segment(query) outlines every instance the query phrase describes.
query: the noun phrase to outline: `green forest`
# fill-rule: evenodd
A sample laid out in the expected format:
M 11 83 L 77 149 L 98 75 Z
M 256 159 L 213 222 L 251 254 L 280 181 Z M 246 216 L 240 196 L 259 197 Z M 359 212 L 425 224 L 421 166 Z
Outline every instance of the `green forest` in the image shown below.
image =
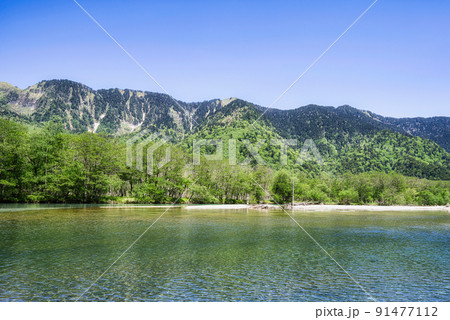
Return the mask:
M 411 138 L 395 133 L 381 131 L 337 155 L 332 144 L 323 139 L 316 144 L 323 154 L 326 165 L 322 167 L 313 161 L 306 161 L 300 165 L 276 166 L 272 160 L 278 155 L 274 150 L 262 149 L 261 154 L 268 164 L 264 166 L 251 162 L 247 165 L 231 165 L 227 159 L 206 161 L 203 157 L 200 165 L 192 165 L 192 145 L 189 140 L 164 146 L 158 149 L 154 157 L 163 157 L 169 147 L 172 160 L 162 167 L 154 166 L 152 174 L 137 170 L 136 166 L 128 167 L 126 161 L 126 137 L 116 137 L 91 133 L 69 133 L 59 121 L 51 121 L 40 127 L 31 126 L 0 118 L 0 202 L 63 203 L 152 203 L 247 203 L 287 203 L 291 201 L 293 189 L 295 201 L 330 204 L 423 205 L 444 205 L 450 202 L 450 182 L 448 176 L 448 154 L 440 155 L 441 166 L 423 161 L 419 162 L 411 154 L 423 152 L 422 159 L 426 159 L 426 149 Z M 371 154 L 365 151 L 368 144 L 381 146 L 378 154 Z M 289 158 L 295 157 L 297 150 L 288 154 Z M 242 131 L 250 140 L 252 135 Z M 247 156 L 244 151 L 239 160 Z M 206 149 L 204 154 L 215 151 Z

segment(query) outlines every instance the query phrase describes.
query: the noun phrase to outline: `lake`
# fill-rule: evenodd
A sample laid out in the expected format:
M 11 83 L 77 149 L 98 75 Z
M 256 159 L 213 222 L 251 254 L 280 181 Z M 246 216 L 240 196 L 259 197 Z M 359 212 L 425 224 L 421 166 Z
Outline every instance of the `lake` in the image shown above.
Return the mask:
M 369 296 L 282 211 L 234 210 L 188 210 L 173 207 L 110 269 L 81 297 L 79 301 L 370 301 Z M 22 206 L 0 206 L 0 301 L 74 301 L 164 212 L 166 208 L 100 208 L 96 206 Z M 293 216 L 329 253 L 346 270 L 378 301 L 450 301 L 449 245 L 450 241 L 450 214 L 442 212 L 294 212 Z

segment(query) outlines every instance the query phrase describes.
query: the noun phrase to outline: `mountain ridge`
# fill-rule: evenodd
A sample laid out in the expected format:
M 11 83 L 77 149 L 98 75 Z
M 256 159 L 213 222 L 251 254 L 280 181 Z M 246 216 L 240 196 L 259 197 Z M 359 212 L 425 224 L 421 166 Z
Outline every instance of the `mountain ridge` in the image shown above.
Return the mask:
M 336 139 L 336 133 L 352 135 L 374 133 L 383 130 L 388 130 L 410 136 L 416 136 L 434 141 L 449 152 L 450 148 L 450 117 L 439 116 L 435 117 L 415 117 L 401 118 L 385 117 L 366 110 L 362 110 L 346 105 L 336 107 L 311 104 L 293 109 L 283 110 L 272 108 L 268 109 L 238 98 L 214 99 L 198 102 L 186 102 L 175 100 L 166 94 L 128 89 L 120 89 L 116 88 L 95 90 L 81 83 L 69 80 L 44 80 L 23 90 L 5 82 L 0 82 L 0 116 L 35 124 L 44 123 L 54 118 L 60 118 L 68 130 L 78 132 L 86 131 L 116 135 L 120 135 L 144 129 L 154 131 L 162 129 L 175 136 L 182 137 L 200 130 L 222 109 L 233 111 L 245 106 L 255 110 L 263 120 L 269 121 L 282 137 L 289 138 Z

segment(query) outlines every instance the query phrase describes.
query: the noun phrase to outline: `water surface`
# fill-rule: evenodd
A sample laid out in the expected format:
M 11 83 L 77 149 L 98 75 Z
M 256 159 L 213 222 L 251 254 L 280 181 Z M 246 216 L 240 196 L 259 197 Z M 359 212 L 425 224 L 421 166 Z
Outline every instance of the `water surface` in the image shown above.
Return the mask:
M 369 296 L 353 281 L 282 211 L 226 210 L 188 210 L 173 208 L 166 213 L 79 301 L 369 301 Z M 117 208 L 79 207 L 27 208 L 23 211 L 20 207 L 0 209 L 0 301 L 73 301 L 83 293 L 166 208 Z M 449 249 L 450 239 L 450 215 L 443 212 L 296 212 L 292 216 L 378 301 L 450 301 Z

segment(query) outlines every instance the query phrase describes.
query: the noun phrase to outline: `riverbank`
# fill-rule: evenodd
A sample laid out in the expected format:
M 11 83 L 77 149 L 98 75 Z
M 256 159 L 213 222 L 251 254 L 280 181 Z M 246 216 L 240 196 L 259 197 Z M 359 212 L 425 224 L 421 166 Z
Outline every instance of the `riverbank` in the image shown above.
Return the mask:
M 294 211 L 443 211 L 450 212 L 450 207 L 446 206 L 394 206 L 348 205 L 298 205 L 294 206 Z M 280 206 L 267 204 L 258 205 L 232 204 L 226 204 L 224 205 L 191 205 L 183 207 L 185 209 L 194 210 L 233 210 L 244 209 L 263 210 L 280 209 Z M 289 205 L 287 205 L 282 207 L 289 210 L 293 208 Z
M 203 205 L 197 204 L 186 205 L 186 204 L 159 205 L 137 204 L 106 205 L 102 204 L 84 204 L 64 205 L 58 204 L 54 205 L 48 204 L 41 205 L 25 204 L 21 205 L 13 204 L 0 205 L 0 212 L 31 210 L 56 209 L 85 208 L 110 209 L 132 209 L 179 208 L 185 210 L 263 210 L 279 210 L 282 208 L 288 211 L 292 211 L 291 205 L 287 204 L 282 206 L 271 204 L 208 204 Z M 404 206 L 396 205 L 388 206 L 366 205 L 332 205 L 298 204 L 294 206 L 294 211 L 324 212 L 325 211 L 334 212 L 365 211 L 379 212 L 414 211 L 438 211 L 450 213 L 450 206 Z

